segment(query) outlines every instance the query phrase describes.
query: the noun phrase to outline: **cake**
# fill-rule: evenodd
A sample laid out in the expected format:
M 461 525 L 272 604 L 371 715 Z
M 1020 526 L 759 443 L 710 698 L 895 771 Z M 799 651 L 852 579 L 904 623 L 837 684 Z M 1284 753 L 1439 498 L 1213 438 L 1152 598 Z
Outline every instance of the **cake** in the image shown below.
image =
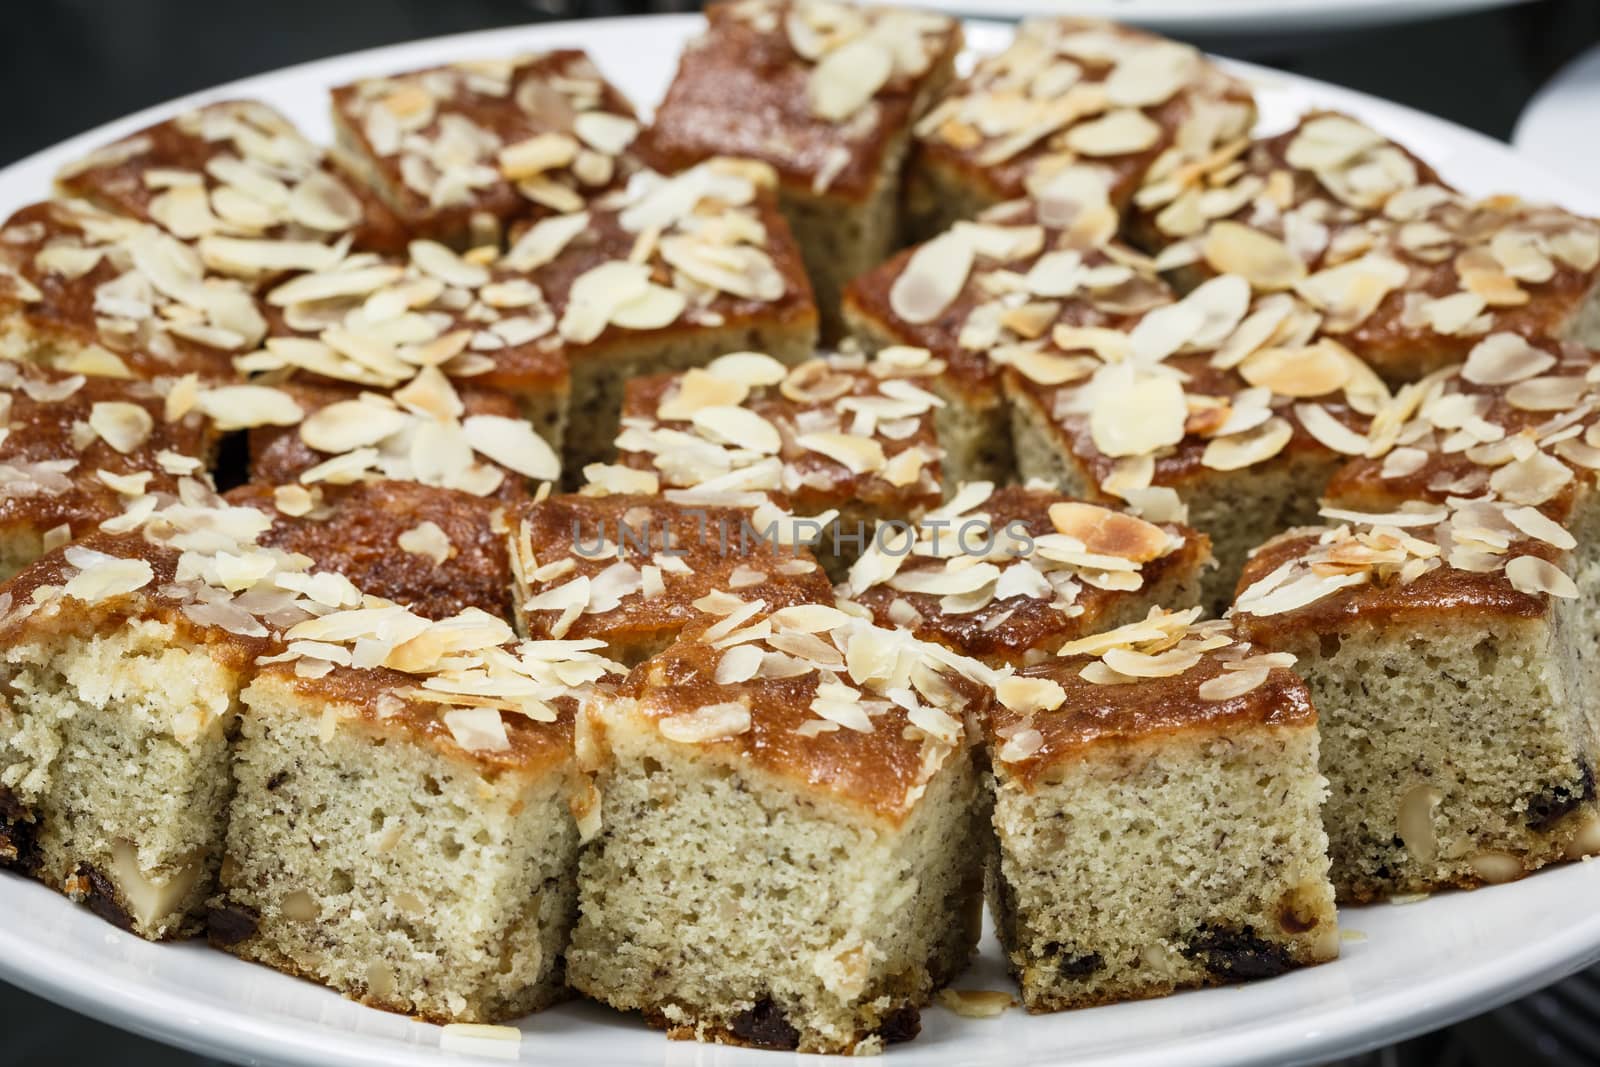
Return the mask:
M 970 483 L 946 506 L 929 513 L 917 527 L 882 532 L 852 569 L 844 589 L 852 600 L 869 609 L 880 626 L 909 628 L 917 637 L 996 665 L 1033 663 L 1047 657 L 1066 642 L 1142 618 L 1155 604 L 1187 607 L 1199 601 L 1202 574 L 1211 562 L 1208 538 L 1178 524 L 1157 525 L 1119 511 L 1070 499 L 1045 486 L 995 488 L 987 483 Z
M 896 347 L 868 359 L 857 353 L 823 355 L 790 369 L 759 353 L 735 353 L 717 359 L 702 370 L 632 379 L 626 383 L 617 448 L 621 463 L 656 473 L 665 498 L 680 504 L 741 504 L 776 498 L 795 515 L 831 517 L 827 529 L 813 551 L 831 572 L 840 572 L 864 547 L 879 522 L 912 520 L 944 499 L 935 413 L 942 402 L 925 388 L 942 367 L 926 350 Z
M 809 605 L 766 611 L 755 599 L 734 606 L 634 669 L 615 694 L 600 694 L 586 705 L 593 733 L 587 758 L 602 798 L 599 828 L 580 859 L 580 916 L 567 957 L 569 981 L 582 993 L 618 1009 L 639 1012 L 671 1036 L 802 1052 L 869 1053 L 918 1033 L 920 1007 L 970 959 L 979 928 L 986 807 L 963 718 L 984 712 L 989 692 L 906 633 L 880 629 L 829 606 Z
M 758 159 L 776 168 L 783 211 L 801 247 L 828 339 L 843 332 L 838 306 L 845 283 L 884 259 L 898 242 L 900 179 L 914 124 L 953 75 L 954 58 L 962 43 L 959 23 L 945 16 L 897 8 L 853 5 L 829 0 L 727 0 L 706 6 L 707 31 L 681 54 L 677 73 L 640 144 L 641 154 L 657 168 L 674 171 L 719 155 Z
M 811 355 L 816 339 L 816 312 L 798 251 L 777 206 L 771 168 L 750 161 L 712 160 L 671 177 L 648 171 L 637 172 L 624 189 L 594 199 L 586 211 L 553 217 L 521 229 L 498 266 L 522 277 L 544 295 L 552 316 L 551 344 L 558 344 L 571 366 L 572 435 L 564 452 L 571 473 L 611 457 L 623 382 L 637 376 L 697 367 L 729 351 L 758 350 L 791 365 Z
M 1365 452 L 1367 423 L 1390 394 L 1373 372 L 1337 341 L 1317 335 L 1319 316 L 1287 293 L 1251 299 L 1249 283 L 1235 274 L 1213 278 L 1177 303 L 1148 312 L 1126 330 L 1072 335 L 1064 338 L 1073 352 L 1050 351 L 1007 367 L 1004 382 L 1011 405 L 1020 474 L 1054 483 L 1070 496 L 1107 503 L 1122 499 L 1150 521 L 1183 521 L 1209 536 L 1219 567 L 1204 579 L 1203 602 L 1218 609 L 1225 605 L 1248 550 L 1285 527 L 1314 520 L 1316 497 L 1345 457 Z
M 307 571 L 308 560 L 256 547 L 254 539 L 270 520 L 254 509 L 229 507 L 198 482 L 185 480 L 176 498 L 152 498 L 157 508 L 133 506 L 106 529 L 53 551 L 24 569 L 0 590 L 0 686 L 0 781 L 9 845 L 0 851 L 11 865 L 88 906 L 99 916 L 145 939 L 185 937 L 198 931 L 221 859 L 229 794 L 229 739 L 237 724 L 239 692 L 280 628 L 316 614 L 361 604 L 360 594 L 338 575 Z
M 704 620 L 704 615 L 742 597 L 758 598 L 770 609 L 810 603 L 832 604 L 834 594 L 827 577 L 806 548 L 792 537 L 789 520 L 731 508 L 672 504 L 656 496 L 624 493 L 600 495 L 561 495 L 531 502 L 509 515 L 515 604 L 520 633 L 535 639 L 600 639 L 611 657 L 631 666 L 663 649 L 688 625 Z
M 1233 611 L 1241 635 L 1266 649 L 1293 653 L 1320 715 L 1321 763 L 1332 789 L 1324 812 L 1335 884 L 1342 902 L 1360 903 L 1402 894 L 1506 882 L 1551 862 L 1600 850 L 1600 819 L 1595 800 L 1596 739 L 1588 721 L 1578 638 L 1588 609 L 1571 577 L 1573 537 L 1539 510 L 1491 498 L 1412 504 L 1382 514 L 1325 509 L 1328 526 L 1290 531 L 1258 548 L 1244 571 Z
M 1294 290 L 1325 315 L 1324 327 L 1392 382 L 1410 381 L 1459 361 L 1487 333 L 1503 331 L 1600 344 L 1600 223 L 1557 208 L 1502 196 L 1477 201 L 1452 190 L 1428 165 L 1404 148 L 1355 119 L 1336 113 L 1312 112 L 1286 133 L 1252 144 L 1246 151 L 1155 180 L 1138 194 L 1145 211 L 1133 227 L 1163 266 L 1187 284 L 1214 273 L 1243 273 L 1262 291 Z
M 211 381 L 237 378 L 232 359 L 262 342 L 269 324 L 244 281 L 214 276 L 195 248 L 154 225 L 116 216 L 81 201 L 51 201 L 25 206 L 0 225 L 0 357 L 51 366 L 68 372 L 127 378 L 163 378 L 195 373 Z M 319 245 L 316 254 L 324 259 L 335 254 Z
M 511 576 L 502 501 L 457 490 L 395 480 L 373 480 L 307 490 L 297 486 L 244 485 L 225 494 L 231 505 L 255 508 L 272 517 L 272 525 L 258 537 L 259 545 L 310 558 L 316 569 L 343 575 L 365 594 L 400 603 L 426 619 L 445 619 L 472 608 L 508 622 L 511 617 Z
M 1016 199 L 1065 168 L 1088 171 L 1119 211 L 1149 174 L 1202 165 L 1247 136 L 1256 116 L 1249 88 L 1219 69 L 1194 47 L 1131 28 L 1093 19 L 1065 17 L 1024 20 L 1006 50 L 980 60 L 973 71 L 950 87 L 919 121 L 905 193 L 912 234 L 924 240 L 996 203 Z
M 112 213 L 155 225 L 194 245 L 210 268 L 249 279 L 317 265 L 322 253 L 320 247 L 348 237 L 362 251 L 399 251 L 406 242 L 398 221 L 361 180 L 352 180 L 340 157 L 310 142 L 279 111 L 260 101 L 241 99 L 207 103 L 97 148 L 61 168 L 56 177 L 56 192 L 66 198 L 87 200 Z M 251 261 L 264 251 L 276 261 L 262 266 Z M 295 256 L 296 245 L 307 246 Z
M 166 394 L 154 384 L 72 375 L 0 361 L 0 549 L 0 580 L 7 578 L 51 549 L 93 532 L 101 522 L 119 517 L 131 500 L 153 493 L 175 494 L 180 477 L 202 471 L 210 456 L 213 437 L 198 412 L 169 419 Z
M 485 58 L 358 81 L 332 89 L 332 113 L 337 140 L 352 164 L 413 235 L 437 239 L 459 249 L 500 244 L 511 221 L 581 211 L 590 197 L 624 179 L 632 164 L 629 148 L 639 128 L 631 106 L 579 49 L 565 49 L 508 58 Z
M 1016 705 L 1025 693 L 1033 706 L 1020 710 L 999 705 L 986 721 L 985 736 L 992 776 L 998 861 L 991 870 L 991 900 L 999 936 L 1029 1012 L 1046 1012 L 1163 995 L 1179 989 L 1260 979 L 1336 958 L 1340 941 L 1320 810 L 1327 786 L 1318 768 L 1318 715 L 1287 654 L 1265 652 L 1242 639 L 1225 620 L 1197 622 L 1198 608 L 1179 613 L 1154 609 L 1141 621 L 1063 645 L 1056 657 L 999 683 Z
M 579 642 L 512 643 L 508 625 L 472 610 L 435 622 L 389 607 L 334 613 L 290 629 L 288 652 L 268 658 L 244 694 L 222 883 L 207 915 L 210 942 L 240 957 L 321 983 L 372 1006 L 442 1023 L 506 1021 L 566 998 L 562 957 L 576 912 L 577 819 L 586 793 L 574 767 L 573 717 L 578 695 L 614 668 Z
M 1145 258 L 1113 241 L 1119 218 L 1094 175 L 1071 167 L 1039 186 L 1034 196 L 990 207 L 972 221 L 960 221 L 935 239 L 898 254 L 851 282 L 844 296 L 844 314 L 855 337 L 869 350 L 893 344 L 928 348 L 943 365 L 932 386 L 945 402 L 937 414 L 949 483 L 1010 480 L 1015 469 L 1009 413 L 1000 379 L 1004 362 L 1035 360 L 1051 349 L 1057 330 L 1067 339 L 1087 331 L 1119 328 L 1149 309 L 1171 301 L 1172 293 Z

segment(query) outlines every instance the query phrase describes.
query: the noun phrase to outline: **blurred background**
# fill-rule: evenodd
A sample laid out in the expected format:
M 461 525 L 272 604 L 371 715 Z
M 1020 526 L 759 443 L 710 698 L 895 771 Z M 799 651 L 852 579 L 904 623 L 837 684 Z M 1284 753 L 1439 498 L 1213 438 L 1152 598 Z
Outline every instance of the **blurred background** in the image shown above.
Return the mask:
M 0 37 L 0 96 L 13 102 L 0 129 L 0 166 L 125 113 L 222 82 L 338 53 L 449 33 L 560 19 L 696 10 L 693 0 L 258 0 L 33 0 Z M 1535 93 L 1565 65 L 1600 42 L 1600 0 L 1535 0 L 1475 13 L 1362 31 L 1328 31 L 1288 38 L 1262 33 L 1236 38 L 1192 38 L 1207 49 L 1378 95 L 1506 141 Z M 1352 1060 L 1340 1067 L 1550 1067 L 1600 1063 L 1600 976 L 1591 972 L 1474 1020 Z M 121 1033 L 0 983 L 0 1067 L 32 1067 L 103 1062 L 125 1067 L 197 1067 L 214 1063 Z M 1590 143 L 1600 140 L 1599 107 L 1573 136 Z M 969 0 L 973 10 L 995 9 L 996 0 Z M 1600 175 L 1568 175 L 1599 186 Z

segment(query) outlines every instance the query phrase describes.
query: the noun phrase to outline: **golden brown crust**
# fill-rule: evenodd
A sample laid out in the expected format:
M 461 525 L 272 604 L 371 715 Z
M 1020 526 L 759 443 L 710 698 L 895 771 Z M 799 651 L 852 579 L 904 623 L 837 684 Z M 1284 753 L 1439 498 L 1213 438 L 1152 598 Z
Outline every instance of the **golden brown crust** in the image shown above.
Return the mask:
M 865 203 L 886 178 L 887 151 L 914 121 L 931 73 L 947 69 L 961 45 L 959 24 L 942 16 L 918 15 L 927 28 L 916 36 L 930 38 L 926 70 L 915 74 L 897 70 L 873 95 L 871 104 L 843 123 L 815 115 L 808 97 L 808 83 L 817 65 L 797 52 L 785 23 L 791 16 L 803 19 L 804 3 L 726 0 L 706 6 L 709 31 L 682 53 L 676 75 L 641 144 L 640 151 L 658 169 L 676 171 L 716 155 L 758 159 L 776 168 L 785 187 L 804 197 L 826 196 L 853 204 Z M 889 9 L 862 9 L 865 19 L 883 19 Z

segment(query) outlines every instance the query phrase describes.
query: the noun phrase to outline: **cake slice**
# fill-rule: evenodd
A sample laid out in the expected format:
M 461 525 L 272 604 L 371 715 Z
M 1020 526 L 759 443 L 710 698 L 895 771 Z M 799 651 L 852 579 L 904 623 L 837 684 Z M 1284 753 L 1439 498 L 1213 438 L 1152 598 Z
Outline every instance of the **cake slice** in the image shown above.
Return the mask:
M 1217 609 L 1226 604 L 1247 550 L 1286 527 L 1314 520 L 1317 495 L 1345 457 L 1366 451 L 1368 420 L 1390 397 L 1381 380 L 1340 343 L 1318 335 L 1319 316 L 1287 293 L 1251 299 L 1249 285 L 1241 276 L 1214 278 L 1178 302 L 1147 313 L 1126 330 L 1081 333 L 1055 338 L 1075 351 L 1053 350 L 1005 369 L 1020 474 L 1053 482 L 1070 496 L 1092 501 L 1126 501 L 1149 521 L 1184 521 L 1210 537 L 1219 568 L 1204 579 L 1203 602 Z
M 816 312 L 797 248 L 775 202 L 773 171 L 751 161 L 713 160 L 669 178 L 651 171 L 637 173 L 625 189 L 597 198 L 586 212 L 550 218 L 520 231 L 498 268 L 519 275 L 543 294 L 553 315 L 552 342 L 558 342 L 571 366 L 572 435 L 564 452 L 569 473 L 611 457 L 624 382 L 638 376 L 697 367 L 724 353 L 756 349 L 791 365 L 811 355 L 816 341 Z
M 1153 609 L 1145 620 L 1061 646 L 1060 655 L 1000 683 L 1033 701 L 1025 711 L 999 706 L 984 724 L 993 784 L 998 860 L 990 876 L 997 931 L 1030 1012 L 1045 1012 L 1165 995 L 1179 989 L 1267 978 L 1338 956 L 1340 940 L 1320 811 L 1327 787 L 1318 767 L 1317 713 L 1287 654 L 1266 652 L 1241 639 L 1225 620 L 1197 622 L 1199 608 L 1177 613 Z
M 828 339 L 843 332 L 838 303 L 845 283 L 885 258 L 898 241 L 900 177 L 910 144 L 912 126 L 951 78 L 962 38 L 958 22 L 945 16 L 890 7 L 861 6 L 824 0 L 729 0 L 706 6 L 707 32 L 683 51 L 676 74 L 639 150 L 657 168 L 674 171 L 719 155 L 761 160 L 777 170 L 782 208 L 801 247 Z
M 153 379 L 194 373 L 208 380 L 224 381 L 238 377 L 231 360 L 261 343 L 269 323 L 244 281 L 215 276 L 192 246 L 153 225 L 113 215 L 82 201 L 49 201 L 20 208 L 0 228 L 0 358 L 43 364 L 68 372 L 112 377 Z M 314 254 L 321 263 L 338 253 L 318 245 Z
M 269 518 L 254 509 L 229 507 L 197 482 L 184 481 L 176 499 L 152 496 L 102 531 L 54 551 L 20 572 L 0 590 L 0 685 L 0 786 L 10 842 L 0 856 L 48 886 L 86 904 L 101 917 L 145 939 L 172 939 L 196 933 L 221 860 L 227 803 L 233 787 L 227 759 L 243 686 L 280 628 L 314 615 L 362 603 L 359 593 L 338 575 L 308 573 L 308 560 L 254 545 Z
M 502 498 L 485 498 L 457 490 L 395 480 L 372 480 L 308 490 L 295 486 L 244 485 L 225 494 L 232 505 L 255 508 L 272 517 L 272 524 L 257 540 L 263 546 L 310 558 L 316 569 L 342 574 L 364 593 L 404 605 L 428 620 L 450 618 L 470 608 L 509 622 L 511 615 L 511 576 Z
M 1507 882 L 1548 863 L 1600 850 L 1600 820 L 1595 797 L 1596 740 L 1586 715 L 1578 638 L 1588 609 L 1572 579 L 1572 534 L 1533 507 L 1487 498 L 1410 504 L 1384 514 L 1325 509 L 1330 526 L 1292 531 L 1261 546 L 1245 569 L 1233 612 L 1241 634 L 1266 649 L 1293 653 L 1320 714 L 1321 762 L 1332 788 L 1324 814 L 1339 899 L 1357 904 L 1398 894 Z
M 500 244 L 511 220 L 579 211 L 596 192 L 623 180 L 632 165 L 630 146 L 639 128 L 630 104 L 580 49 L 563 49 L 508 58 L 485 58 L 358 81 L 332 89 L 332 114 L 339 147 L 412 235 L 434 238 L 459 249 Z
M 256 100 L 223 100 L 198 107 L 97 148 L 57 171 L 56 191 L 64 197 L 89 201 L 113 213 L 159 226 L 175 237 L 193 243 L 210 268 L 251 279 L 320 263 L 321 247 L 348 237 L 359 250 L 400 251 L 407 240 L 398 221 L 377 196 L 347 172 L 341 159 L 310 142 L 277 109 Z M 262 251 L 276 260 L 263 268 L 251 262 Z
M 93 532 L 101 522 L 120 516 L 131 500 L 152 493 L 175 494 L 180 477 L 202 472 L 210 459 L 214 437 L 198 412 L 169 418 L 167 390 L 151 383 L 69 375 L 23 364 L 0 362 L 0 531 L 0 580 L 7 578 L 54 547 Z
M 948 481 L 1009 481 L 1015 469 L 1009 414 L 1000 375 L 1006 362 L 1049 361 L 1058 331 L 1070 349 L 1073 336 L 1094 336 L 1093 330 L 1122 328 L 1144 312 L 1171 301 L 1171 292 L 1144 257 L 1114 242 L 1119 216 L 1094 177 L 1070 168 L 1039 184 L 1035 195 L 988 208 L 973 221 L 958 222 L 934 240 L 902 252 L 851 282 L 844 296 L 844 313 L 854 336 L 870 350 L 895 344 L 928 348 L 943 365 L 932 386 L 945 402 L 937 413 Z
M 1247 85 L 1222 71 L 1194 47 L 1124 26 L 1088 18 L 1063 17 L 1025 20 L 1004 52 L 981 59 L 971 73 L 954 84 L 918 123 L 906 194 L 911 233 L 924 240 L 996 203 L 1020 197 L 1063 169 L 1077 168 L 1092 174 L 1120 211 L 1148 174 L 1202 165 L 1248 136 L 1256 115 Z
M 1179 524 L 1157 525 L 1122 512 L 1074 500 L 1041 485 L 997 489 L 986 483 L 968 483 L 947 506 L 928 513 L 916 527 L 882 530 L 851 570 L 845 589 L 851 599 L 869 609 L 879 625 L 908 627 L 919 637 L 995 665 L 1035 663 L 1076 638 L 1140 619 L 1155 605 L 1186 607 L 1198 602 L 1203 572 L 1211 564 L 1209 538 Z
M 942 368 L 924 349 L 890 348 L 870 360 L 855 352 L 820 356 L 790 369 L 758 353 L 738 353 L 716 359 L 703 370 L 633 379 L 626 384 L 618 449 L 621 463 L 656 472 L 666 499 L 683 504 L 737 504 L 753 494 L 771 494 L 796 514 L 834 516 L 815 551 L 830 573 L 841 570 L 861 552 L 879 522 L 912 520 L 944 499 L 935 415 L 942 402 L 925 387 Z
M 515 608 L 520 632 L 535 639 L 600 639 L 613 659 L 632 665 L 660 651 L 684 628 L 744 597 L 759 597 L 772 609 L 801 604 L 832 604 L 833 592 L 829 579 L 796 534 L 791 518 L 724 507 L 676 505 L 654 496 L 624 493 L 605 495 L 559 495 L 528 503 L 510 517 Z
M 686 634 L 660 655 L 636 667 L 615 695 L 601 694 L 589 704 L 594 770 L 602 799 L 599 829 L 580 860 L 580 917 L 567 958 L 569 980 L 578 991 L 621 1010 L 638 1011 L 670 1036 L 800 1052 L 869 1053 L 917 1034 L 920 1007 L 965 965 L 974 950 L 980 918 L 985 805 L 963 718 L 984 712 L 989 691 L 905 632 L 879 629 L 832 607 L 814 604 L 767 611 L 754 599 Z
M 472 610 L 436 622 L 390 607 L 335 613 L 290 629 L 288 652 L 269 658 L 245 693 L 221 890 L 207 915 L 210 941 L 235 955 L 321 983 L 365 1004 L 441 1023 L 507 1021 L 566 997 L 562 957 L 576 912 L 577 819 L 587 794 L 574 767 L 573 716 L 579 694 L 614 668 L 579 641 L 512 644 L 508 625 Z
M 1483 336 L 1498 331 L 1600 344 L 1600 222 L 1510 196 L 1473 200 L 1447 187 L 1427 164 L 1374 129 L 1338 113 L 1313 112 L 1290 131 L 1251 146 L 1247 152 L 1158 180 L 1139 193 L 1147 212 L 1135 230 L 1185 286 L 1215 273 L 1244 273 L 1262 291 L 1294 290 L 1325 315 L 1324 331 L 1339 338 L 1391 382 L 1411 381 L 1462 360 Z

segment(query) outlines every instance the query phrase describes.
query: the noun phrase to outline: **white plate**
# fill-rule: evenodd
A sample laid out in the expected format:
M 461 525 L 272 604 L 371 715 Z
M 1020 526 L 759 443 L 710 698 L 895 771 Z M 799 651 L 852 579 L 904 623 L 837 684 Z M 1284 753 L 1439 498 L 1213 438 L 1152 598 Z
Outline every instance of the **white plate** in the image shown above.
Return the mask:
M 1600 46 L 1596 46 L 1568 64 L 1538 92 L 1518 120 L 1513 140 L 1519 150 L 1569 178 L 1595 186 L 1600 172 Z
M 1515 885 L 1437 897 L 1418 904 L 1345 910 L 1341 920 L 1365 939 L 1348 942 L 1339 962 L 1260 983 L 1058 1015 L 974 1022 L 930 1008 L 922 1038 L 890 1051 L 891 1064 L 1003 1064 L 1013 1067 L 1070 1061 L 1078 1067 L 1182 1062 L 1187 1066 L 1310 1062 L 1398 1039 L 1487 1009 L 1600 959 L 1600 862 L 1550 870 Z M 114 1024 L 207 1053 L 257 1064 L 332 1064 L 398 1067 L 455 1060 L 439 1050 L 440 1029 L 352 1004 L 327 991 L 194 945 L 150 945 L 120 932 L 52 893 L 16 877 L 0 875 L 0 977 Z M 655 102 L 672 74 L 680 46 L 701 24 L 696 16 L 675 16 L 501 30 L 410 44 L 331 59 L 241 81 L 110 124 L 0 171 L 0 216 L 46 193 L 54 169 L 90 147 L 204 100 L 241 94 L 265 97 L 318 138 L 329 136 L 324 90 L 348 79 L 461 58 L 567 45 L 586 46 L 609 76 L 642 106 Z M 1435 119 L 1351 92 L 1248 67 L 1237 69 L 1256 80 L 1267 128 L 1279 128 L 1310 106 L 1345 108 L 1409 145 L 1474 194 L 1505 189 L 1600 213 L 1600 191 L 1587 193 L 1512 155 L 1505 146 Z M 525 1062 L 763 1067 L 784 1061 L 777 1054 L 670 1042 L 637 1021 L 579 1002 L 525 1020 L 519 1055 Z M 1007 988 L 992 937 L 963 987 Z M 1008 37 L 1002 25 L 971 23 L 968 32 L 976 50 L 995 51 Z
M 1168 33 L 1214 37 L 1268 35 L 1275 37 L 1335 30 L 1351 31 L 1380 25 L 1445 17 L 1519 3 L 1527 0 L 922 0 L 920 5 L 957 14 L 980 14 L 991 17 L 1010 18 L 1068 14 L 1116 19 Z

